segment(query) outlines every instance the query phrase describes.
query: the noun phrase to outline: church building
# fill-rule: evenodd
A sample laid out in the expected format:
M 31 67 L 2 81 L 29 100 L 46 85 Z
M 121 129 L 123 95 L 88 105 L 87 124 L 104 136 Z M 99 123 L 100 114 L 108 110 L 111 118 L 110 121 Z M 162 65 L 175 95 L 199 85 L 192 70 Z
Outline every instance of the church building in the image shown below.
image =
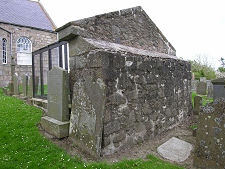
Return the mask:
M 32 73 L 32 52 L 57 41 L 57 34 L 55 31 L 56 27 L 54 23 L 42 5 L 40 1 L 20 0 L 1 0 L 0 3 L 0 67 L 0 87 L 6 87 L 12 79 L 12 72 L 20 77 L 24 74 L 31 75 Z

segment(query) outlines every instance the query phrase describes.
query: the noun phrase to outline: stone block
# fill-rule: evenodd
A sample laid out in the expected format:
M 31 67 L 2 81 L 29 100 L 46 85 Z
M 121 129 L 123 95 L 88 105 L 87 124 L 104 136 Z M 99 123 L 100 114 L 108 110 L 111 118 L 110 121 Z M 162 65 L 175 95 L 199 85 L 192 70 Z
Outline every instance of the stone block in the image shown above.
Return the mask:
M 46 116 L 45 116 L 41 118 L 41 125 L 44 130 L 58 138 L 63 138 L 68 136 L 69 134 L 69 121 L 65 122 L 59 121 L 53 118 Z

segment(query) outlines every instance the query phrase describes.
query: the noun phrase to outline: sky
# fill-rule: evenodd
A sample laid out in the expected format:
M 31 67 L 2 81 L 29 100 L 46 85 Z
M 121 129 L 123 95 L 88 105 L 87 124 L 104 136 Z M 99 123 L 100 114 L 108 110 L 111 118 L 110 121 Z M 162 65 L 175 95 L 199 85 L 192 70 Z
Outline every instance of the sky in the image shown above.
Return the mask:
M 169 41 L 175 48 L 177 52 L 177 56 L 187 60 L 200 60 L 207 63 L 216 69 L 221 65 L 219 61 L 221 57 L 225 58 L 225 0 L 109 0 L 40 0 L 57 27 L 60 27 L 69 22 L 89 17 L 96 15 L 110 12 L 133 7 L 137 6 L 141 6 Z

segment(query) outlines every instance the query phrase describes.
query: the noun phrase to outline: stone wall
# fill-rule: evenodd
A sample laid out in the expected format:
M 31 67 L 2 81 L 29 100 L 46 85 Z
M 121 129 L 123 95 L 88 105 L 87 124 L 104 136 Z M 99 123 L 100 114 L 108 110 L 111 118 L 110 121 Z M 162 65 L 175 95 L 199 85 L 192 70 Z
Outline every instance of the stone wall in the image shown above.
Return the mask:
M 162 33 L 145 12 L 141 7 L 136 7 L 132 8 L 109 13 L 95 16 L 93 17 L 80 20 L 72 22 L 58 29 L 57 31 L 67 28 L 68 32 L 71 33 L 71 30 L 74 29 L 73 33 L 77 32 L 76 33 L 81 36 L 95 39 L 107 41 L 124 45 L 141 49 L 149 50 L 167 54 L 176 55 L 176 51 L 174 48 Z M 59 32 L 59 39 L 63 38 L 65 31 L 63 32 Z
M 190 64 L 173 56 L 160 53 L 152 52 L 102 41 L 97 41 L 78 37 L 70 42 L 70 54 L 71 82 L 73 97 L 70 124 L 70 137 L 74 142 L 93 155 L 110 154 L 131 145 L 140 143 L 150 139 L 162 132 L 171 128 L 179 123 L 192 112 L 191 93 L 191 79 Z
M 32 43 L 32 51 L 34 51 L 57 41 L 57 33 L 53 32 L 42 30 L 26 27 L 19 26 L 8 24 L 0 23 L 0 27 L 1 27 L 11 32 L 12 32 L 12 56 L 16 64 L 17 60 L 16 59 L 17 53 L 16 49 L 17 47 L 16 45 L 18 38 L 22 37 L 26 37 L 30 39 Z M 11 62 L 10 41 L 11 41 L 10 36 L 8 32 L 7 38 L 8 54 L 7 52 L 8 62 L 6 65 L 2 65 L 2 61 L 0 61 L 0 74 L 2 69 L 3 70 L 2 74 L 0 77 L 4 81 L 1 81 L 0 86 L 1 87 L 8 85 L 8 84 L 11 79 L 11 75 L 10 70 L 11 70 L 10 66 Z M 19 76 L 20 78 L 23 74 L 32 75 L 31 66 L 20 65 L 16 65 L 15 70 L 15 71 Z M 4 31 L 0 30 L 0 37 L 4 36 Z
M 4 87 L 8 85 L 8 83 L 11 78 L 11 69 L 10 65 L 11 63 L 11 59 L 10 42 L 10 33 L 9 33 L 4 30 L 0 29 L 0 87 Z M 2 47 L 2 40 L 4 37 L 7 41 L 7 64 L 3 64 L 3 60 Z
M 224 168 L 225 164 L 224 157 L 225 159 L 225 99 L 223 98 L 219 98 L 221 99 L 218 99 L 212 103 L 210 103 L 201 109 L 198 120 L 198 125 L 196 141 L 195 153 L 194 160 L 194 165 L 198 168 L 210 169 L 219 168 Z

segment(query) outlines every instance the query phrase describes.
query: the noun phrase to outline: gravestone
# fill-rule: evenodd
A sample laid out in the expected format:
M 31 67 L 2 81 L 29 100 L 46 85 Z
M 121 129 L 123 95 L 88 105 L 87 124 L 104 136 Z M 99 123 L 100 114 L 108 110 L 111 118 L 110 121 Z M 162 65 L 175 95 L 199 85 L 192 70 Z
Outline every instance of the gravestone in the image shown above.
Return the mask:
M 27 75 L 23 75 L 22 80 L 22 86 L 23 96 L 25 96 L 26 98 L 28 91 L 28 76 Z
M 196 92 L 197 88 L 197 85 L 199 81 L 197 80 L 191 80 L 191 88 L 193 92 Z
M 200 81 L 199 83 L 198 81 L 197 87 L 197 91 L 196 89 L 197 94 L 204 95 L 206 95 L 207 86 L 206 82 L 204 82 Z
M 220 79 L 216 79 L 212 81 L 213 85 L 213 99 L 216 100 L 216 99 L 221 97 L 225 98 L 225 78 L 218 78 Z
M 30 98 L 34 97 L 33 96 L 33 79 L 34 78 L 30 77 L 28 83 L 28 92 L 27 96 Z
M 200 111 L 202 104 L 202 97 L 198 96 L 195 96 L 194 99 L 194 111 L 193 109 L 194 115 L 198 115 Z
M 14 94 L 15 95 L 19 95 L 19 85 L 18 78 L 15 74 L 13 77 Z
M 196 139 L 196 143 L 194 155 L 194 165 L 196 168 L 213 169 L 223 169 L 225 165 L 225 159 L 224 161 L 225 151 L 225 116 L 224 118 L 225 110 L 225 100 L 224 98 L 220 98 L 211 103 L 207 104 L 203 109 L 201 109 L 198 120 L 198 126 Z
M 200 82 L 205 82 L 206 84 L 207 79 L 206 81 L 206 77 L 200 77 Z
M 69 134 L 69 119 L 68 98 L 68 75 L 67 71 L 62 69 L 62 68 L 55 67 L 50 71 L 48 73 L 48 112 L 45 114 L 48 116 L 42 117 L 41 122 L 42 127 L 48 132 L 58 138 L 62 138 L 68 136 Z
M 206 80 L 207 86 L 207 92 L 209 87 L 213 86 L 212 82 L 210 81 L 212 80 Z
M 213 98 L 213 86 L 209 86 L 208 88 L 208 92 L 207 97 L 212 98 Z

